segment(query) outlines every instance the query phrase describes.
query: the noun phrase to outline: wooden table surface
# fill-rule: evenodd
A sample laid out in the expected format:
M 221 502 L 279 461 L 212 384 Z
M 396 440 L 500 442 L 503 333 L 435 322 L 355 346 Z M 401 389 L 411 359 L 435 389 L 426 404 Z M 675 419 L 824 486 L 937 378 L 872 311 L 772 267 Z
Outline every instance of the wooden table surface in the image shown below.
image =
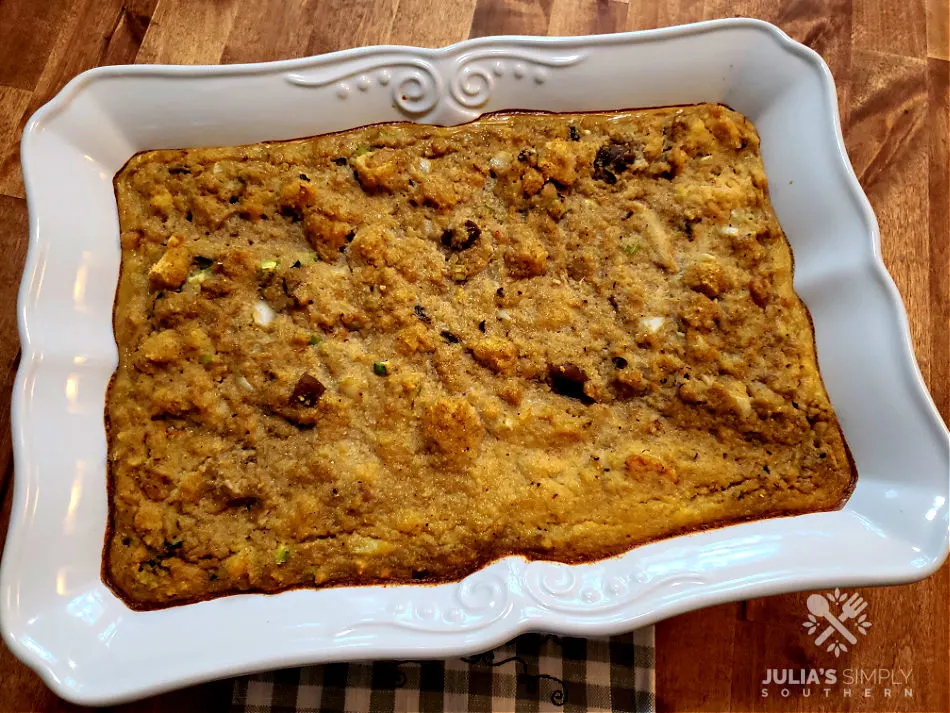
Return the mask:
M 884 257 L 907 305 L 918 362 L 944 420 L 950 416 L 950 187 L 948 180 L 948 23 L 948 0 L 339 0 L 0 0 L 0 255 L 0 444 L 0 545 L 5 535 L 13 478 L 9 421 L 9 394 L 19 357 L 14 304 L 27 244 L 27 212 L 18 159 L 18 137 L 27 118 L 77 73 L 99 65 L 129 63 L 230 63 L 292 58 L 361 45 L 388 43 L 440 46 L 469 37 L 496 34 L 585 34 L 649 28 L 740 14 L 769 20 L 822 54 L 836 78 L 844 133 L 851 160 L 880 221 Z M 862 590 L 873 625 L 866 638 L 838 660 L 814 645 L 803 628 L 805 595 L 791 595 L 725 605 L 676 617 L 657 626 L 657 697 L 660 710 L 695 711 L 809 710 L 940 711 L 950 710 L 948 672 L 948 566 L 936 575 L 915 585 Z M 768 669 L 836 667 L 840 679 L 850 671 L 910 671 L 911 698 L 895 686 L 887 698 L 881 685 L 839 686 L 806 699 L 794 692 L 784 699 L 776 687 L 763 699 L 761 683 Z M 57 699 L 0 644 L 0 711 L 64 711 L 76 708 Z M 120 707 L 123 711 L 198 711 L 227 709 L 231 685 L 224 680 Z

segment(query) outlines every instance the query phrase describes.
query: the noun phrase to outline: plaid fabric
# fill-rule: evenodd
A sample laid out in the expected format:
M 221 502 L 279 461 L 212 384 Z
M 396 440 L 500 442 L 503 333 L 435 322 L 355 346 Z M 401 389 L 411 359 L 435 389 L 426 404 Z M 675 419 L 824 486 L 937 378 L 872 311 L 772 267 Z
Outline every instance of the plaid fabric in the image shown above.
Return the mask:
M 595 712 L 651 712 L 655 710 L 653 628 L 649 627 L 629 634 L 607 638 L 579 638 L 534 634 L 523 635 L 505 645 L 487 653 L 442 661 L 393 661 L 329 664 L 260 674 L 235 680 L 231 713 L 396 713 L 530 712 L 565 711 L 574 713 Z

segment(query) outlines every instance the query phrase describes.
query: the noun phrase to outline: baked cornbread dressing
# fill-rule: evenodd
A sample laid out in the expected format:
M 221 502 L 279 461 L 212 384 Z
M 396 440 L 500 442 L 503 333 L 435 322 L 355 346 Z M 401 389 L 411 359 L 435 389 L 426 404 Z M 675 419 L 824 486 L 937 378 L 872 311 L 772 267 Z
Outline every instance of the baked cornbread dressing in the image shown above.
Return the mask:
M 131 606 L 150 607 L 239 591 L 273 591 L 292 587 L 456 579 L 507 553 L 571 562 L 603 558 L 657 537 L 740 520 L 836 508 L 852 488 L 853 466 L 818 372 L 809 317 L 793 290 L 791 252 L 770 206 L 756 132 L 744 117 L 720 105 L 703 105 L 606 114 L 497 114 L 454 128 L 404 124 L 379 125 L 302 140 L 241 147 L 153 151 L 135 156 L 116 178 L 123 256 L 114 320 L 120 359 L 108 399 L 111 518 L 103 573 Z

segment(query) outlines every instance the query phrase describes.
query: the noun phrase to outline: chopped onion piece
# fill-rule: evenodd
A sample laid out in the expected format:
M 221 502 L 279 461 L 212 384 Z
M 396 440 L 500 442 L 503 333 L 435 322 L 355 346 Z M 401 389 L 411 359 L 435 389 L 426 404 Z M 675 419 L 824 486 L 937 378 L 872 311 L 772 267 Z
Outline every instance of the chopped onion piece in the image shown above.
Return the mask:
M 665 321 L 665 318 L 660 316 L 653 317 L 640 319 L 640 325 L 651 333 L 656 333 L 661 329 Z
M 265 327 L 270 325 L 276 317 L 276 314 L 272 308 L 264 301 L 258 301 L 254 307 L 254 322 L 259 326 Z
M 511 160 L 511 155 L 506 152 L 500 152 L 493 156 L 489 161 L 490 168 L 497 171 L 501 170 L 505 170 L 510 166 Z
M 212 273 L 210 268 L 199 270 L 199 271 L 188 276 L 187 281 L 190 284 L 197 284 L 199 285 L 204 282 L 207 277 Z
M 360 396 L 361 391 L 366 388 L 365 380 L 359 379 L 351 375 L 341 377 L 338 383 L 339 392 L 345 396 L 352 398 Z

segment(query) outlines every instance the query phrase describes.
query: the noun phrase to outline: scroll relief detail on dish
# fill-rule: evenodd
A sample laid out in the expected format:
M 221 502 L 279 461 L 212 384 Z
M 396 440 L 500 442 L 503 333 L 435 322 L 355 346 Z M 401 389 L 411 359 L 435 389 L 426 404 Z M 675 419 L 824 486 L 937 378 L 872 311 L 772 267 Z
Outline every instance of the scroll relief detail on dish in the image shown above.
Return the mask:
M 451 595 L 444 597 L 444 603 L 433 603 L 430 599 L 424 602 L 411 598 L 401 599 L 393 605 L 386 619 L 376 619 L 363 622 L 346 629 L 369 627 L 390 626 L 409 630 L 433 633 L 453 633 L 483 629 L 503 618 L 511 609 L 511 591 L 504 579 L 498 573 L 480 572 L 451 587 Z
M 580 575 L 575 568 L 558 563 L 538 561 L 528 564 L 524 576 L 524 588 L 536 601 L 548 609 L 564 613 L 585 613 L 611 611 L 654 592 L 689 584 L 706 584 L 708 580 L 700 574 L 692 572 L 679 572 L 663 576 L 655 576 L 643 568 L 637 568 L 630 572 L 617 572 L 609 567 L 598 567 L 586 572 L 587 576 Z
M 584 61 L 585 53 L 547 53 L 525 50 L 486 50 L 466 54 L 454 62 L 451 73 L 446 77 L 433 62 L 419 58 L 393 56 L 352 62 L 330 75 L 324 72 L 295 72 L 285 76 L 287 83 L 302 87 L 323 88 L 335 85 L 338 100 L 347 100 L 354 92 L 391 91 L 393 105 L 409 117 L 423 115 L 433 110 L 441 101 L 451 100 L 464 110 L 482 107 L 488 102 L 497 83 L 502 81 L 544 83 L 548 80 L 551 69 L 574 66 Z

